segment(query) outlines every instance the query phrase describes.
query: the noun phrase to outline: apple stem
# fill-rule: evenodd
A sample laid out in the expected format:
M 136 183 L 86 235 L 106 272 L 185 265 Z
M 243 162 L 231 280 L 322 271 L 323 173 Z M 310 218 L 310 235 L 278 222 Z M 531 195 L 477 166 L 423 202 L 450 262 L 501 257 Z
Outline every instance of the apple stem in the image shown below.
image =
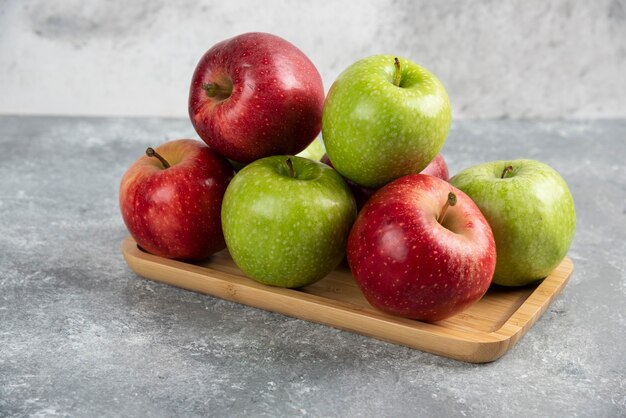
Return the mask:
M 161 163 L 165 169 L 170 168 L 170 164 L 159 154 L 153 149 L 153 148 L 149 147 L 146 150 L 146 155 L 149 157 L 156 157 Z
M 293 178 L 295 177 L 295 173 L 292 160 L 290 159 L 292 158 L 288 158 L 286 161 L 286 166 L 287 164 L 289 176 Z
M 448 195 L 447 200 L 445 204 L 442 209 L 441 213 L 438 219 L 438 223 L 443 223 L 443 221 L 445 217 L 447 211 L 450 206 L 455 206 L 457 202 L 457 198 L 455 194 L 453 192 L 449 192 Z
M 394 85 L 399 87 L 401 82 L 401 71 L 400 62 L 398 58 L 396 57 L 394 58 L 395 70 Z
M 510 166 L 506 166 L 502 172 L 501 177 L 501 179 L 505 178 L 506 175 L 512 172 L 513 168 L 513 166 L 509 165 Z
M 230 96 L 232 92 L 232 88 L 215 83 L 205 83 L 201 86 L 205 91 L 207 96 L 212 98 L 214 97 L 220 99 L 224 99 Z

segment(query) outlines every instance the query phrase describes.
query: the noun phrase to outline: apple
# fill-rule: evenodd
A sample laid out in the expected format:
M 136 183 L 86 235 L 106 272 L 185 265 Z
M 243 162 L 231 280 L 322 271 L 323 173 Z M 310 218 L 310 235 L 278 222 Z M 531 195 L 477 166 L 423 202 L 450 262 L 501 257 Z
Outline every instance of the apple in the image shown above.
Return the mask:
M 225 194 L 222 209 L 222 225 L 228 249 L 237 266 L 249 277 L 261 283 L 282 287 L 295 288 L 308 285 L 324 277 L 337 266 L 344 257 L 348 234 L 356 215 L 356 206 L 348 186 L 336 171 L 321 163 L 295 156 L 271 156 L 252 162 L 235 175 Z
M 441 153 L 436 156 L 421 173 L 434 176 L 446 181 L 449 179 L 449 174 L 447 165 Z M 357 209 L 360 210 L 374 193 L 379 189 L 375 188 L 370 188 L 359 185 L 351 181 L 346 179 L 346 181 L 350 188 L 355 198 L 357 205 Z M 327 154 L 324 154 L 320 161 L 334 168 L 334 167 Z
M 381 188 L 367 203 L 360 212 L 349 235 L 347 253 L 349 265 L 357 283 L 370 304 L 386 313 L 429 322 L 445 319 L 465 309 L 482 297 L 490 285 L 496 261 L 494 238 L 489 225 L 474 202 L 463 192 L 438 178 L 422 174 L 415 174 L 402 177 Z
M 440 178 L 441 179 L 447 181 L 449 180 L 449 172 L 447 164 L 445 160 L 441 154 L 437 154 L 433 160 L 421 171 L 421 174 L 425 174 Z
M 222 200 L 228 184 L 234 174 L 233 169 L 226 160 L 201 142 L 188 139 L 181 139 L 168 142 L 155 149 L 148 148 L 145 156 L 140 157 L 124 174 L 120 187 L 119 202 L 123 219 L 131 235 L 141 248 L 155 255 L 176 259 L 203 259 L 225 247 L 220 214 Z
M 319 137 L 318 137 L 302 151 L 295 156 L 297 156 L 310 159 L 316 161 L 320 161 L 325 154 L 325 149 L 323 144 Z
M 449 130 L 451 119 L 451 109 L 447 93 L 441 82 L 424 68 L 406 59 L 387 55 L 377 55 L 360 60 L 349 67 L 339 76 L 330 89 L 324 105 L 322 131 L 327 152 L 335 167 L 343 176 L 362 186 L 376 188 L 402 176 L 422 171 L 435 157 L 442 147 Z
M 344 178 L 352 193 L 355 199 L 358 212 L 369 199 L 378 189 L 372 188 L 364 187 L 357 184 L 349 180 Z M 327 154 L 324 154 L 320 161 L 325 164 L 334 169 L 334 167 Z
M 198 63 L 192 78 L 189 97 L 189 114 L 193 125 L 200 137 L 213 149 L 229 159 L 242 163 L 247 163 L 266 156 L 281 154 L 296 154 L 306 148 L 320 132 L 324 95 L 324 91 L 320 74 L 310 60 L 296 47 L 282 38 L 266 33 L 247 33 L 223 41 L 215 45 L 204 54 Z
M 470 196 L 482 211 L 494 232 L 498 257 L 493 282 L 505 286 L 522 286 L 544 278 L 559 265 L 567 253 L 574 236 L 576 218 L 573 198 L 566 183 L 554 169 L 539 161 L 521 159 L 509 161 L 497 161 L 485 163 L 466 169 L 453 177 L 450 182 Z

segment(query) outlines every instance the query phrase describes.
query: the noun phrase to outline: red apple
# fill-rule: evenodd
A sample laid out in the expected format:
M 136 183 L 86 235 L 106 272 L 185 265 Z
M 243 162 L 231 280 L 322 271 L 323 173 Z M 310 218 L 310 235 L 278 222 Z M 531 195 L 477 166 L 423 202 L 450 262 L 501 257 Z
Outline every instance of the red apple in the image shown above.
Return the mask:
M 489 287 L 495 267 L 496 255 L 493 235 L 489 225 L 478 208 L 468 196 L 445 181 L 428 175 L 414 174 L 397 179 L 380 189 L 368 202 L 360 212 L 350 234 L 348 244 L 348 261 L 355 279 L 368 301 L 375 307 L 390 314 L 427 321 L 437 321 L 451 316 L 465 309 L 482 297 Z
M 212 148 L 227 158 L 242 163 L 247 163 L 266 156 L 281 154 L 295 155 L 307 147 L 320 133 L 324 94 L 321 76 L 310 60 L 296 47 L 282 38 L 267 33 L 247 33 L 220 42 L 207 51 L 200 60 L 193 75 L 189 99 L 189 112 L 192 124 L 201 138 Z
M 438 153 L 433 160 L 421 171 L 421 174 L 425 174 L 433 176 L 441 179 L 447 181 L 449 180 L 449 173 L 447 165 L 442 155 Z
M 420 174 L 427 174 L 441 179 L 447 181 L 449 180 L 449 174 L 447 165 L 442 155 L 438 153 L 436 156 Z M 347 179 L 345 179 L 351 190 L 355 198 L 358 210 L 360 210 L 371 197 L 375 194 L 378 189 L 361 186 Z M 321 162 L 326 164 L 334 168 L 334 167 L 327 154 L 324 154 L 321 159 Z
M 226 247 L 221 226 L 221 205 L 224 193 L 235 172 L 226 160 L 201 142 L 187 139 L 180 139 L 163 144 L 155 150 L 148 148 L 146 155 L 139 158 L 128 170 L 121 181 L 119 201 L 123 218 L 130 233 L 140 247 L 153 254 L 169 258 L 182 259 L 202 259 Z

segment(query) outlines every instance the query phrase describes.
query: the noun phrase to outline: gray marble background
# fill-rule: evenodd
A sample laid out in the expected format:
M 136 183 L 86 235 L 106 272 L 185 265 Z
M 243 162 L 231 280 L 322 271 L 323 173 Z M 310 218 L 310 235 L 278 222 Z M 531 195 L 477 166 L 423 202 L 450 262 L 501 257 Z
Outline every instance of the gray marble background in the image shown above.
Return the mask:
M 0 113 L 39 114 L 132 115 L 185 116 L 188 86 L 195 64 L 204 51 L 218 41 L 246 31 L 266 31 L 280 35 L 299 46 L 316 64 L 328 89 L 336 76 L 355 60 L 371 54 L 392 53 L 409 57 L 437 74 L 448 88 L 456 118 L 626 118 L 626 0 L 438 1 L 410 1 L 388 0 L 371 1 L 285 0 L 262 2 L 252 0 L 208 1 L 127 0 L 93 1 L 71 0 L 0 0 Z

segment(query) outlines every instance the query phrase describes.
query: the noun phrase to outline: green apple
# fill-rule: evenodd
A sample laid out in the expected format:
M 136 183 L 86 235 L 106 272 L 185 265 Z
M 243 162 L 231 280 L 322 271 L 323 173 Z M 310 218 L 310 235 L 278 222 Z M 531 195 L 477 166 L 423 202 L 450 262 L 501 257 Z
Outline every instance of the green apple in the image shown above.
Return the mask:
M 302 151 L 295 156 L 297 156 L 310 159 L 316 161 L 320 161 L 323 156 L 326 152 L 323 144 L 319 137 L 318 137 L 306 148 Z
M 510 161 L 498 161 L 481 164 L 464 170 L 450 179 L 450 183 L 470 196 L 481 210 L 491 227 L 495 238 L 497 259 L 493 283 L 506 286 L 522 286 L 544 278 L 560 263 L 567 253 L 574 236 L 575 226 L 575 209 L 572 196 L 567 185 L 561 176 L 551 167 L 538 161 L 521 159 Z
M 432 161 L 444 144 L 451 123 L 451 108 L 447 93 L 441 82 L 431 73 L 424 68 L 404 58 L 387 55 L 376 55 L 361 60 L 348 67 L 337 79 L 331 87 L 325 102 L 323 111 L 322 132 L 328 155 L 336 169 L 345 177 L 362 186 L 377 188 L 401 176 L 420 172 Z
M 308 285 L 324 277 L 337 266 L 344 257 L 349 231 L 356 217 L 356 207 L 354 199 L 346 183 L 336 171 L 322 163 L 299 157 L 289 156 L 271 156 L 252 162 L 237 173 L 227 188 L 222 205 L 222 225 L 228 250 L 238 267 L 249 277 L 264 284 L 292 288 Z

